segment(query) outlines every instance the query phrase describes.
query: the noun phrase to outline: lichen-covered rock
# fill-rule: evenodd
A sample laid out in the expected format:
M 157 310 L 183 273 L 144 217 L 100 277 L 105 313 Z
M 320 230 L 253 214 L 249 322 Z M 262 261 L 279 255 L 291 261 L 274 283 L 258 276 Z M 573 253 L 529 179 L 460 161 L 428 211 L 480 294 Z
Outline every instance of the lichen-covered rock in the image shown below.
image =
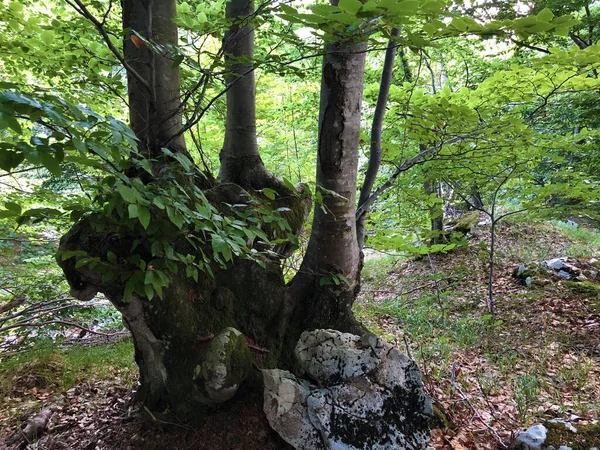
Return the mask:
M 282 370 L 275 369 L 271 370 L 263 370 L 264 390 L 264 411 L 272 428 L 276 430 L 283 439 L 299 450 L 321 449 L 322 441 L 320 436 L 308 417 L 307 399 L 315 387 L 304 380 L 299 379 L 289 372 Z
M 234 328 L 228 327 L 210 341 L 201 364 L 196 367 L 195 381 L 202 386 L 209 401 L 219 404 L 232 398 L 252 367 L 252 355 L 246 343 L 244 335 Z
M 264 409 L 271 426 L 288 442 L 297 449 L 307 450 L 330 449 L 425 449 L 428 441 L 428 430 L 427 423 L 432 413 L 431 402 L 423 392 L 420 375 L 416 364 L 394 347 L 372 334 L 368 334 L 361 337 L 332 330 L 316 330 L 303 333 L 296 347 L 295 353 L 307 375 L 317 383 L 318 387 L 296 378 L 289 373 L 276 370 L 264 371 L 265 389 Z
M 382 341 L 373 335 L 365 335 L 365 343 L 361 342 L 361 337 L 347 333 L 321 329 L 303 333 L 295 349 L 295 355 L 301 366 L 306 372 L 308 376 L 316 381 L 321 385 L 333 384 L 357 377 L 373 371 L 381 361 L 379 357 L 383 350 Z M 372 345 L 367 341 L 368 337 L 372 337 Z

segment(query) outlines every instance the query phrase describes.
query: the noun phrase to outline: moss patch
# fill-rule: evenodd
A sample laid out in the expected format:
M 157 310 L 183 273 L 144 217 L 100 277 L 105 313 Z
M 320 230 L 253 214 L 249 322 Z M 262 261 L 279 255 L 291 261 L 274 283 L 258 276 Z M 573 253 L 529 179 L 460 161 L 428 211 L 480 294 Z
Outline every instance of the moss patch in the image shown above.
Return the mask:
M 573 450 L 588 450 L 594 447 L 600 447 L 600 424 L 576 425 L 577 433 L 570 431 L 562 423 L 544 423 L 548 431 L 545 445 L 551 445 L 556 448 L 563 446 L 569 446 Z
M 479 220 L 479 211 L 473 211 L 465 214 L 456 221 L 453 228 L 453 231 L 458 232 L 465 234 L 470 233 L 473 228 L 478 224 Z
M 587 281 L 576 282 L 574 281 L 565 281 L 565 284 L 572 292 L 589 296 L 594 297 L 600 296 L 600 285 Z

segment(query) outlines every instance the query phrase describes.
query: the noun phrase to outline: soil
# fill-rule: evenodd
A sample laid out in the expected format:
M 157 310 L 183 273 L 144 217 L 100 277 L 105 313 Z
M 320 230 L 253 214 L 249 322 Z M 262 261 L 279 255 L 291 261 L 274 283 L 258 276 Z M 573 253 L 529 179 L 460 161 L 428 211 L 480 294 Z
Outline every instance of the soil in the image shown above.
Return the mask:
M 236 398 L 205 418 L 200 424 L 179 423 L 176 418 L 148 416 L 140 405 L 133 400 L 134 390 L 120 387 L 117 379 L 110 381 L 101 381 L 76 385 L 58 398 L 46 399 L 45 403 L 55 410 L 45 435 L 33 446 L 14 446 L 8 448 L 28 448 L 62 450 L 80 449 L 85 450 L 162 450 L 166 449 L 181 450 L 284 450 L 291 449 L 269 426 L 262 409 L 262 397 L 260 393 L 240 390 Z M 0 449 L 4 448 L 0 438 Z

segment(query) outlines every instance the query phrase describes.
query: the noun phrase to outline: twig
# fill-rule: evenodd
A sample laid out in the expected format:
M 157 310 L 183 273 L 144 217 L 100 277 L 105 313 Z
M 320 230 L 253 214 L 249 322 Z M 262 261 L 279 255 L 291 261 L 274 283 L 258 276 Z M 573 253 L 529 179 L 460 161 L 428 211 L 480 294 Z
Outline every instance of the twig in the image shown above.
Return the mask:
M 50 325 L 64 325 L 69 326 L 80 329 L 89 333 L 98 335 L 106 337 L 111 337 L 119 334 L 119 332 L 111 333 L 105 333 L 97 331 L 92 330 L 76 323 L 64 320 L 49 320 L 51 321 L 39 322 L 20 322 L 20 323 L 0 328 L 0 333 L 11 329 L 22 327 L 42 327 Z
M 508 448 L 508 446 L 504 443 L 503 439 L 499 436 L 495 429 L 488 424 L 481 416 L 476 408 L 475 408 L 466 395 L 457 384 L 456 381 L 455 367 L 457 363 L 456 361 L 451 364 L 451 384 L 453 389 L 457 391 L 463 401 L 469 405 L 474 414 L 479 420 L 494 436 L 499 443 L 502 448 Z
M 98 30 L 109 49 L 114 55 L 125 69 L 134 77 L 150 92 L 152 92 L 152 88 L 146 79 L 144 78 L 128 64 L 124 57 L 114 45 L 111 40 L 103 24 L 96 19 L 95 17 L 80 0 L 67 0 L 65 1 L 80 14 L 91 22 Z

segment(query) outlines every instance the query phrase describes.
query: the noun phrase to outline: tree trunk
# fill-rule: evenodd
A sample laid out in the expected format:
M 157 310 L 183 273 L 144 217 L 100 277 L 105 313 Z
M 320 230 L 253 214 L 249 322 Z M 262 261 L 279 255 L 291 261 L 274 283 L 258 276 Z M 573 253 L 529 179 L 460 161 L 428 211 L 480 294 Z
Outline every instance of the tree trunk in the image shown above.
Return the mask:
M 184 136 L 171 139 L 181 128 L 180 80 L 178 68 L 172 67 L 173 61 L 158 51 L 159 46 L 177 46 L 178 40 L 177 27 L 172 19 L 176 16 L 176 2 L 172 0 L 123 0 L 123 29 L 127 31 L 124 41 L 124 53 L 130 69 L 127 74 L 130 117 L 130 126 L 140 140 L 140 150 L 144 151 L 148 157 L 161 157 L 163 147 L 168 146 L 175 151 L 186 152 Z
M 256 90 L 253 64 L 247 64 L 254 59 L 254 29 L 253 18 L 255 13 L 253 1 L 243 0 L 230 0 L 226 6 L 226 17 L 233 22 L 223 40 L 223 49 L 225 56 L 225 65 L 228 72 L 226 77 L 227 99 L 227 111 L 225 133 L 223 148 L 220 154 L 220 169 L 218 181 L 223 183 L 229 182 L 256 189 L 269 188 L 286 191 L 285 185 L 269 172 L 265 168 L 259 153 L 256 132 Z
M 172 411 L 180 417 L 200 416 L 206 413 L 206 407 L 225 401 L 253 367 L 293 367 L 292 350 L 302 330 L 318 327 L 355 331 L 362 330 L 350 311 L 358 286 L 358 248 L 355 224 L 355 199 L 365 43 L 335 42 L 327 46 L 328 53 L 323 62 L 323 71 L 317 173 L 318 192 L 324 198 L 315 213 L 311 238 L 302 268 L 290 286 L 285 285 L 280 262 L 276 256 L 262 258 L 262 266 L 253 260 L 237 258 L 224 268 L 213 261 L 210 266 L 214 276 L 202 272 L 197 280 L 185 274 L 185 265 L 180 263 L 178 272 L 169 272 L 170 284 L 163 292 L 163 297 L 150 299 L 138 292 L 126 300 L 123 280 L 108 280 L 87 266 L 78 267 L 79 257 L 58 260 L 76 297 L 87 301 L 100 291 L 117 307 L 133 335 L 136 361 L 140 368 L 139 397 L 150 411 Z M 227 63 L 232 69 L 229 79 L 227 128 L 219 184 L 206 187 L 206 180 L 187 178 L 189 196 L 197 186 L 203 186 L 205 196 L 223 217 L 236 217 L 231 205 L 250 204 L 252 189 L 275 187 L 280 195 L 271 206 L 286 206 L 292 234 L 302 230 L 310 202 L 306 195 L 293 194 L 261 164 L 254 135 L 254 88 L 246 69 L 235 64 L 232 55 Z M 159 155 L 164 141 L 171 151 L 186 152 L 183 138 L 171 139 L 178 135 L 179 115 L 178 74 L 167 59 L 155 54 L 128 35 L 125 50 L 126 60 L 131 62 L 134 79 L 129 87 L 132 103 L 131 123 L 143 149 L 151 156 Z M 151 260 L 164 257 L 153 249 L 152 242 L 141 227 L 130 229 L 108 222 L 99 214 L 82 218 L 61 240 L 60 251 L 82 250 L 106 264 L 109 258 L 120 274 L 131 270 L 124 258 L 135 252 L 144 263 L 146 277 L 152 270 Z M 176 34 L 171 21 L 175 12 L 174 0 L 149 1 L 125 0 L 124 23 L 134 29 L 138 26 L 155 41 L 166 35 L 175 42 Z M 168 236 L 170 248 L 183 255 L 212 254 L 210 237 L 193 227 Z M 211 366 L 215 348 L 226 334 L 234 345 L 221 352 L 236 380 L 214 385 L 220 369 Z M 235 20 L 225 45 L 233 55 L 247 56 L 251 49 L 247 42 L 233 38 L 246 26 Z M 231 18 L 251 14 L 251 9 L 239 9 L 244 0 L 232 0 L 227 10 Z M 156 178 L 144 181 L 149 188 L 154 182 L 168 189 L 170 180 Z M 193 248 L 187 239 L 196 235 L 204 243 L 200 249 Z M 190 198 L 190 204 L 202 204 L 202 198 Z M 159 210 L 150 206 L 151 214 L 160 214 Z M 156 27 L 163 23 L 170 33 Z M 162 87 L 145 91 L 146 85 Z M 239 331 L 241 336 L 227 330 L 231 327 Z
M 376 106 L 374 113 L 371 130 L 371 136 L 369 160 L 363 184 L 360 191 L 358 206 L 363 205 L 368 199 L 370 195 L 380 168 L 382 145 L 381 141 L 382 137 L 383 121 L 393 74 L 394 65 L 397 49 L 397 44 L 392 38 L 388 43 L 385 55 Z M 359 248 L 362 252 L 365 243 L 366 235 L 365 222 L 367 211 L 364 211 L 357 219 L 357 237 Z M 399 29 L 395 28 L 391 30 L 391 35 L 394 39 L 399 36 Z
M 294 315 L 296 325 L 300 323 L 303 329 L 331 327 L 344 331 L 359 331 L 363 329 L 355 320 L 351 308 L 359 286 L 359 250 L 356 228 L 356 184 L 362 96 L 366 43 L 349 40 L 328 43 L 322 66 L 318 151 L 316 176 L 317 192 L 322 198 L 322 204 L 315 205 L 313 224 L 307 251 L 299 272 L 292 284 L 293 295 L 300 299 Z
M 442 204 L 436 204 L 429 207 L 429 212 L 431 227 L 431 235 L 430 244 L 433 245 L 445 243 L 444 230 L 444 218 Z M 431 195 L 435 194 L 439 199 L 440 195 L 440 186 L 438 181 L 426 181 L 424 184 L 424 188 L 427 194 Z

